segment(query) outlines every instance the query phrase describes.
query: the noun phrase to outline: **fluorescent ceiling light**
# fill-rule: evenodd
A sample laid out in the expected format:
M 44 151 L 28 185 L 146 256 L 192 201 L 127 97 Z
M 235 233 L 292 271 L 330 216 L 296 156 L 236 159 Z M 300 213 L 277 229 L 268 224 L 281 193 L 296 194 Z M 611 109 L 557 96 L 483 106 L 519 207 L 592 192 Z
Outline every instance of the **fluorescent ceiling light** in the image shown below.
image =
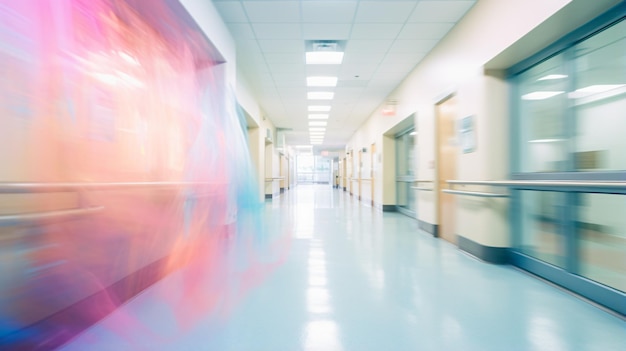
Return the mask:
M 414 131 L 412 132 L 408 135 L 412 135 L 413 136 L 418 134 L 418 133 Z
M 343 59 L 344 54 L 343 52 L 329 51 L 316 51 L 312 52 L 306 52 L 306 64 L 341 64 Z
M 549 74 L 551 75 L 547 75 L 538 79 L 538 81 L 548 80 L 552 80 L 563 79 L 568 77 L 567 75 L 559 74 Z
M 564 91 L 535 91 L 537 92 L 532 92 L 521 96 L 522 101 L 523 100 L 541 100 L 550 98 L 564 93 Z
M 313 100 L 331 100 L 335 97 L 333 92 L 308 92 L 307 94 L 307 98 Z
M 324 142 L 320 141 L 311 141 L 310 144 L 313 145 L 320 145 Z
M 308 117 L 309 119 L 313 120 L 317 119 L 318 120 L 328 119 L 329 117 L 329 115 L 327 114 L 309 114 Z
M 338 78 L 337 77 L 327 76 L 310 76 L 312 77 L 307 77 L 307 86 L 318 87 L 333 87 L 337 85 Z
M 323 131 L 310 131 L 309 134 L 312 135 L 323 135 L 326 133 Z
M 625 84 L 616 84 L 614 85 L 593 85 L 578 89 L 568 94 L 568 97 L 575 99 L 584 97 L 595 94 L 604 93 L 616 89 L 621 88 L 626 86 Z M 619 94 L 619 91 L 616 93 Z
M 331 107 L 332 106 L 326 105 L 311 105 L 313 106 L 308 106 L 308 111 L 311 112 L 326 112 L 330 111 Z
M 327 125 L 327 121 L 309 121 L 309 126 L 325 126 Z
M 314 132 L 316 131 L 321 132 L 325 132 L 326 130 L 326 128 L 324 127 L 310 127 L 309 130 L 310 132 Z
M 540 139 L 530 140 L 527 142 L 532 143 L 543 143 L 558 142 L 565 141 L 565 139 L 559 139 L 556 138 L 552 139 Z

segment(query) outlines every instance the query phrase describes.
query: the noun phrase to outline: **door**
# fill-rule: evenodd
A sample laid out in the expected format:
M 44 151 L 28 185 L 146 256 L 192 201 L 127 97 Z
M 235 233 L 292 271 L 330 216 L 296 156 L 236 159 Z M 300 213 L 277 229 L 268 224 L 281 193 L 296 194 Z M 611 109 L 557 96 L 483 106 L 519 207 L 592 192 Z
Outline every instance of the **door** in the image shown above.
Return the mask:
M 361 200 L 362 198 L 362 154 L 362 150 L 359 150 L 358 157 L 358 169 L 357 167 L 358 175 L 358 200 Z
M 342 186 L 344 191 L 348 190 L 347 189 L 346 182 L 347 178 L 347 158 L 345 158 L 343 159 L 342 168 Z
M 451 96 L 442 102 L 436 105 L 437 135 L 437 149 L 438 199 L 438 211 L 439 235 L 443 239 L 456 244 L 456 235 L 455 231 L 456 211 L 455 195 L 444 193 L 441 190 L 447 188 L 446 180 L 452 180 L 456 179 L 456 169 L 458 150 L 456 142 L 457 97 Z
M 371 193 L 371 204 L 373 208 L 375 205 L 375 175 L 376 163 L 375 165 L 376 159 L 376 147 L 375 143 L 371 143 L 370 154 L 370 158 L 371 156 L 370 165 L 370 171 Z

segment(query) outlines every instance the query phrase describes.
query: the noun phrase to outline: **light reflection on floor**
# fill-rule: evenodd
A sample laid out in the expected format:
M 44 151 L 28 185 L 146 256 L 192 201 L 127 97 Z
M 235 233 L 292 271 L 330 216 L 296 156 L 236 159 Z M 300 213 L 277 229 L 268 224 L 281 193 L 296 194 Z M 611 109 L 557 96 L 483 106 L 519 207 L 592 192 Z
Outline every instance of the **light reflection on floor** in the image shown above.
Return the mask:
M 571 295 L 510 267 L 486 264 L 463 254 L 454 246 L 420 231 L 415 220 L 397 213 L 385 213 L 363 205 L 342 191 L 321 185 L 299 186 L 266 204 L 269 228 L 291 227 L 293 235 L 289 257 L 263 284 L 249 293 L 229 316 L 208 316 L 204 323 L 173 344 L 150 344 L 149 350 L 276 351 L 485 350 L 621 350 L 626 343 L 626 322 L 611 315 Z M 123 350 L 125 344 L 111 335 L 98 339 L 99 327 L 94 327 L 65 349 L 82 351 L 85 340 L 99 340 L 89 346 L 89 350 Z M 156 287 L 125 307 L 136 310 L 150 311 L 149 294 L 158 291 Z M 146 324 L 167 325 L 166 316 L 153 311 L 148 313 Z M 175 284 L 175 278 L 159 284 Z M 101 324 L 116 322 L 113 316 Z

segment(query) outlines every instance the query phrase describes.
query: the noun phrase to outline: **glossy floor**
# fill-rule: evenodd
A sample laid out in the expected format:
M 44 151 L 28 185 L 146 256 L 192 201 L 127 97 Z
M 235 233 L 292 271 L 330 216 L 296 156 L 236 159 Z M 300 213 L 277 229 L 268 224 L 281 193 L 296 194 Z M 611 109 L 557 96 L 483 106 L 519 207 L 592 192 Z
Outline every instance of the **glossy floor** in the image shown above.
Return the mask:
M 293 351 L 303 350 L 340 351 L 394 350 L 626 350 L 626 322 L 561 290 L 511 267 L 483 263 L 459 251 L 456 247 L 418 230 L 415 220 L 397 213 L 384 213 L 362 204 L 343 192 L 319 185 L 307 185 L 298 187 L 266 204 L 268 224 L 272 229 L 289 228 L 293 236 L 287 259 L 258 287 L 248 292 L 244 299 L 226 316 L 207 316 L 205 321 L 178 339 L 167 343 L 136 337 L 131 341 L 108 331 L 122 315 L 115 313 L 65 346 L 64 350 L 138 350 Z M 147 327 L 168 333 L 167 313 L 151 306 L 151 294 L 156 294 L 160 286 L 176 284 L 176 275 L 171 275 L 123 307 L 141 315 Z

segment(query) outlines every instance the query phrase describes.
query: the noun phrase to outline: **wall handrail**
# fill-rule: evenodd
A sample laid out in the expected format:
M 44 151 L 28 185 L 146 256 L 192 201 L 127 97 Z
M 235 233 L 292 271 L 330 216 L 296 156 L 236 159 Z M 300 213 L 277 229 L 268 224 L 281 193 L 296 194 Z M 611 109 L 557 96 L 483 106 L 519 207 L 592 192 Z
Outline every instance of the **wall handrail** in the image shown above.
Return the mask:
M 451 194 L 469 196 L 481 197 L 492 198 L 502 198 L 509 197 L 509 195 L 505 194 L 488 193 L 482 192 L 463 191 L 447 189 L 442 189 L 442 192 Z
M 524 186 L 535 186 L 539 187 L 542 186 L 551 187 L 555 186 L 562 187 L 590 187 L 609 188 L 626 189 L 626 181 L 567 181 L 563 180 L 551 181 L 531 181 L 515 180 L 493 181 L 474 181 L 452 180 L 447 180 L 447 184 L 470 185 L 478 185 L 501 186 L 507 187 Z
M 414 179 L 413 182 L 420 183 L 433 183 L 434 181 L 434 180 L 418 179 Z
M 446 180 L 447 184 L 451 186 L 456 185 L 477 185 L 482 186 L 505 187 L 521 190 L 549 191 L 564 192 L 593 193 L 620 194 L 626 194 L 626 181 L 581 181 L 559 180 L 513 180 L 485 181 L 479 180 L 475 181 L 455 180 Z
M 206 185 L 216 185 L 219 183 L 199 182 L 78 182 L 40 183 L 34 182 L 30 183 L 4 182 L 0 182 L 0 194 L 25 193 L 65 192 L 66 191 L 86 191 L 103 190 L 133 188 L 165 188 L 191 186 Z
M 0 215 L 0 226 L 6 226 L 21 225 L 33 223 L 38 223 L 44 221 L 67 219 L 76 218 L 94 214 L 103 210 L 104 206 L 95 206 L 93 207 L 89 207 L 64 210 L 47 211 L 43 212 L 35 212 L 19 214 Z
M 432 188 L 418 187 L 412 186 L 411 188 L 416 190 L 423 191 L 433 191 L 433 189 Z

